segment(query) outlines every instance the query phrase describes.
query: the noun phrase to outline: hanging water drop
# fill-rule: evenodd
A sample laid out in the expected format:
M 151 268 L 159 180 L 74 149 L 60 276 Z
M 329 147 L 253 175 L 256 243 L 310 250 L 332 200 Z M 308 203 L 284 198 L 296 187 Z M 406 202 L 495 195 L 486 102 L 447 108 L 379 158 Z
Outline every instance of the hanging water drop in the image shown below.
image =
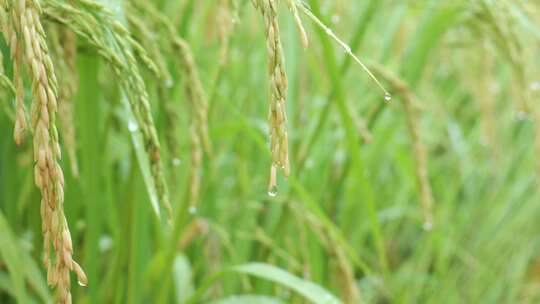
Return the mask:
M 392 100 L 392 96 L 388 93 L 385 93 L 385 94 L 384 98 L 386 102 L 390 102 Z
M 194 215 L 196 215 L 198 211 L 196 206 L 190 206 L 188 210 L 189 214 Z
M 278 189 L 276 185 L 272 186 L 268 189 L 268 195 L 271 197 L 276 197 L 278 193 Z
M 425 223 L 424 221 L 422 228 L 426 231 L 431 231 L 433 228 L 433 223 L 430 221 L 426 221 Z
M 172 161 L 172 165 L 176 167 L 180 165 L 181 164 L 181 160 L 178 158 L 174 158 Z
M 134 132 L 137 131 L 138 127 L 136 123 L 133 121 L 129 121 L 128 124 L 128 129 L 130 132 Z
M 278 192 L 277 183 L 277 169 L 279 166 L 279 165 L 275 163 L 273 164 L 272 164 L 270 172 L 270 179 L 268 189 L 268 194 L 270 197 L 274 197 L 277 196 Z

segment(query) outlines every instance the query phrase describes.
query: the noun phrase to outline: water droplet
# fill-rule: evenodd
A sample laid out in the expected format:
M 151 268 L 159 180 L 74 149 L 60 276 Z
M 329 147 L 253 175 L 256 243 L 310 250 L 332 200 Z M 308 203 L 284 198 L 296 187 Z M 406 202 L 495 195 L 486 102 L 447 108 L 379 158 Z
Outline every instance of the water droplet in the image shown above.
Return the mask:
M 181 164 L 181 160 L 178 158 L 174 158 L 172 161 L 172 165 L 176 167 L 180 165 Z
M 78 285 L 82 287 L 86 287 L 88 285 L 84 282 L 80 281 L 78 281 Z
M 425 231 L 431 231 L 433 228 L 433 223 L 429 221 L 426 222 L 425 221 L 422 227 Z
M 335 304 L 333 303 L 338 303 L 340 302 L 336 302 L 332 295 L 328 294 L 325 294 L 324 298 L 324 302 L 322 303 Z
M 346 153 L 343 149 L 337 149 L 334 155 L 334 161 L 339 164 L 343 164 L 346 159 L 347 154 Z
M 172 88 L 173 84 L 173 83 L 172 79 L 168 78 L 165 82 L 165 87 L 168 88 Z
M 479 144 L 483 147 L 485 147 L 489 146 L 489 139 L 485 136 L 481 136 L 479 142 Z
M 516 119 L 519 121 L 523 121 L 527 120 L 528 116 L 528 114 L 524 111 L 518 111 L 516 114 Z
M 128 128 L 130 132 L 134 132 L 137 131 L 138 127 L 138 125 L 133 121 L 129 121 L 128 124 Z
M 530 90 L 535 91 L 540 91 L 540 82 L 534 81 L 536 82 L 532 82 L 529 86 Z
M 492 83 L 489 87 L 489 91 L 493 93 L 499 93 L 501 90 L 501 88 L 499 84 L 497 83 Z
M 273 185 L 275 186 L 271 186 L 268 190 L 268 195 L 271 197 L 276 197 L 278 193 L 278 189 L 277 186 Z
M 333 31 L 329 28 L 326 28 L 325 32 L 327 33 L 325 34 L 332 35 L 333 35 Z
M 345 52 L 350 53 L 352 53 L 352 50 L 350 46 L 346 45 L 344 45 Z
M 103 235 L 99 240 L 99 248 L 101 252 L 105 252 L 111 249 L 113 245 L 113 240 L 110 236 L 106 235 Z
M 387 93 L 386 92 L 384 98 L 385 100 L 385 101 L 389 102 L 393 99 L 392 98 L 391 94 Z
M 197 214 L 198 210 L 196 206 L 190 206 L 188 210 L 188 212 L 192 215 L 193 215 Z

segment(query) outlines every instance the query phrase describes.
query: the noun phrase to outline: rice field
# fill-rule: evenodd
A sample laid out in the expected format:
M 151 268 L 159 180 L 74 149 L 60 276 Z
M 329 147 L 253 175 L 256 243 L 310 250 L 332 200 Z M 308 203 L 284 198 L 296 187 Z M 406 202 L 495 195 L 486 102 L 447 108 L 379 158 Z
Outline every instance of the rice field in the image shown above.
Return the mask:
M 86 303 L 269 304 L 292 303 L 540 303 L 540 61 L 540 2 L 521 0 L 394 1 L 390 0 L 0 0 L 0 303 Z

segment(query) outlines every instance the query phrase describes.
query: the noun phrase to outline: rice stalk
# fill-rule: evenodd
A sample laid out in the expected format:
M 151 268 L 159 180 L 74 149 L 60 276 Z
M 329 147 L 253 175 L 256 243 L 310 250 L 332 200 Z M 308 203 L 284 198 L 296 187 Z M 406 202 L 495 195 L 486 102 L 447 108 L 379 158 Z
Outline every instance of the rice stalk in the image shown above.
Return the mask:
M 291 12 L 292 13 L 299 33 L 300 39 L 304 48 L 307 49 L 309 46 L 309 40 L 306 31 L 300 18 L 296 4 L 296 0 L 287 0 L 288 7 Z
M 340 283 L 341 288 L 341 292 L 344 303 L 349 304 L 362 303 L 361 298 L 360 291 L 357 285 L 354 270 L 351 265 L 347 258 L 345 253 L 341 247 L 335 247 L 334 250 L 335 257 L 337 261 L 337 269 L 336 274 Z
M 129 24 L 133 30 L 133 34 L 142 46 L 147 49 L 149 53 L 155 61 L 161 77 L 157 82 L 157 90 L 159 102 L 164 114 L 165 141 L 167 150 L 173 166 L 177 166 L 179 162 L 178 142 L 176 138 L 176 122 L 179 118 L 171 101 L 170 93 L 173 88 L 173 77 L 169 70 L 165 52 L 167 47 L 163 45 L 162 41 L 159 38 L 159 33 L 151 22 L 141 17 L 138 11 L 131 4 L 127 8 L 127 19 Z M 173 185 L 176 180 L 176 171 L 172 170 Z
M 206 95 L 200 82 L 196 65 L 187 42 L 181 39 L 175 39 L 174 44 L 175 48 L 182 54 L 180 57 L 180 65 L 183 69 L 184 89 L 187 98 L 190 102 L 192 106 L 192 116 L 190 128 L 191 148 L 190 188 L 189 201 L 189 210 L 192 214 L 196 213 L 197 207 L 200 197 L 200 187 L 202 171 L 202 150 L 205 149 L 207 153 L 211 153 L 211 147 L 208 135 L 208 105 Z
M 171 160 L 172 166 L 176 167 L 180 165 L 180 153 L 178 148 L 177 131 L 178 114 L 174 104 L 171 102 L 172 98 L 171 97 L 168 89 L 160 86 L 158 89 L 158 95 L 164 112 L 165 138 L 168 151 Z M 176 182 L 176 170 L 172 170 L 173 181 L 172 182 L 174 185 Z
M 71 237 L 63 209 L 64 199 L 64 179 L 62 169 L 59 163 L 61 156 L 58 133 L 56 125 L 56 115 L 58 104 L 58 83 L 46 41 L 46 37 L 41 22 L 40 15 L 41 9 L 36 1 L 23 1 L 12 2 L 11 13 L 12 31 L 17 32 L 16 37 L 12 34 L 12 46 L 16 47 L 14 59 L 16 64 L 23 62 L 26 64 L 32 84 L 32 94 L 34 98 L 31 108 L 31 119 L 34 136 L 33 144 L 35 165 L 34 170 L 35 184 L 40 190 L 42 197 L 41 204 L 42 230 L 44 237 L 44 262 L 47 268 L 47 282 L 57 289 L 57 302 L 62 303 L 71 303 L 70 284 L 70 271 L 74 271 L 81 285 L 87 285 L 87 277 L 77 262 L 72 259 L 73 251 Z
M 400 98 L 404 107 L 406 120 L 411 141 L 415 165 L 415 173 L 420 194 L 420 200 L 422 208 L 423 218 L 423 228 L 427 231 L 432 230 L 434 225 L 433 218 L 433 202 L 434 202 L 431 185 L 429 181 L 428 170 L 428 158 L 426 149 L 422 141 L 419 124 L 420 118 L 419 107 L 419 103 L 416 96 L 405 82 L 387 70 L 380 66 L 373 64 L 370 67 L 376 74 L 387 82 L 397 94 Z
M 178 38 L 173 40 L 173 45 L 180 55 L 178 59 L 183 73 L 184 90 L 187 98 L 191 103 L 193 111 L 193 122 L 196 127 L 196 132 L 203 147 L 208 154 L 211 154 L 212 149 L 208 133 L 208 103 L 206 94 L 203 88 L 192 52 L 187 42 L 182 39 Z
M 390 101 L 392 98 L 391 94 L 386 90 L 377 78 L 371 71 L 352 51 L 351 47 L 337 36 L 331 28 L 330 28 L 324 23 L 316 16 L 311 11 L 306 4 L 297 0 L 288 0 L 290 1 L 294 1 L 294 5 L 300 8 L 305 15 L 310 19 L 320 28 L 342 48 L 368 75 L 379 88 L 383 93 L 386 101 Z
M 324 228 L 315 215 L 298 206 L 297 203 L 289 204 L 290 210 L 295 216 L 297 228 L 300 230 L 301 242 L 306 243 L 302 236 L 304 229 L 307 229 L 315 234 L 320 243 L 331 257 L 335 259 L 335 263 L 331 268 L 336 267 L 332 272 L 333 276 L 332 279 L 336 278 L 337 284 L 341 291 L 341 297 L 346 304 L 362 303 L 361 298 L 360 291 L 357 286 L 355 278 L 355 270 L 343 247 L 336 243 L 330 232 Z M 298 266 L 304 268 L 304 278 L 310 278 L 309 268 Z M 308 248 L 307 243 L 301 249 Z
M 202 151 L 204 150 L 208 155 L 212 155 L 212 148 L 208 133 L 208 100 L 202 84 L 192 51 L 188 43 L 177 34 L 174 26 L 168 18 L 151 5 L 143 1 L 134 1 L 134 5 L 140 10 L 147 12 L 156 29 L 161 27 L 165 32 L 166 38 L 172 49 L 179 69 L 185 96 L 191 107 L 191 117 L 189 131 L 192 152 L 191 153 L 190 182 L 188 205 L 188 209 L 192 214 L 196 213 L 200 198 L 200 188 L 202 172 Z

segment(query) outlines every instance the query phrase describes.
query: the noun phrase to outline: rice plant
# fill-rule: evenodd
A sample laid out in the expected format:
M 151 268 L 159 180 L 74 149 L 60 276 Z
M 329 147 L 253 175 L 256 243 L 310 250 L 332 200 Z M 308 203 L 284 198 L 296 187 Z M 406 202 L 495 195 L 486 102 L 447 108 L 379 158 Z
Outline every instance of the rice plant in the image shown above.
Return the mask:
M 223 0 L 207 1 L 185 0 L 0 0 L 0 303 L 536 303 L 540 301 L 539 191 L 540 179 L 540 64 L 540 3 L 522 0 L 393 1 L 389 0 Z

